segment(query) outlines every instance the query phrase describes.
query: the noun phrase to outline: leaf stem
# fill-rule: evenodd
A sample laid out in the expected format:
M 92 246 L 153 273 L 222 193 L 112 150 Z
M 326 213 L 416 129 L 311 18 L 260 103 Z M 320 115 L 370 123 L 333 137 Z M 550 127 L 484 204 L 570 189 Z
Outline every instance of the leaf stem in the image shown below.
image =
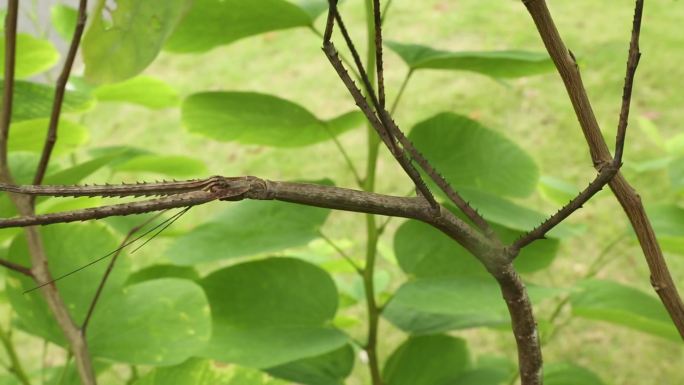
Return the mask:
M 0 326 L 0 341 L 4 347 L 10 361 L 8 369 L 17 379 L 20 383 L 26 385 L 30 385 L 30 382 L 26 373 L 17 355 L 16 350 L 12 341 L 10 333 Z
M 393 103 L 392 104 L 390 111 L 390 115 L 394 115 L 398 107 L 400 101 L 403 95 L 412 76 L 414 71 L 413 69 L 409 69 L 409 70 L 403 80 L 397 95 Z

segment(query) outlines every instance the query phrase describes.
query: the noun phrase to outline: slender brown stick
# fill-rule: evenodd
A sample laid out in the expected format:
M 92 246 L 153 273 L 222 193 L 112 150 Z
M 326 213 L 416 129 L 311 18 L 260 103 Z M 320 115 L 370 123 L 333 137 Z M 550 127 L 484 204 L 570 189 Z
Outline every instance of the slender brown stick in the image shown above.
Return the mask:
M 641 30 L 641 24 L 643 13 L 644 0 L 637 0 L 634 14 L 632 34 L 629 50 L 626 73 L 624 84 L 621 109 L 619 117 L 619 122 L 617 132 L 614 159 L 614 163 L 621 164 L 623 154 L 626 131 L 628 125 L 634 79 L 641 55 L 639 47 L 640 34 Z
M 17 272 L 29 277 L 33 278 L 33 274 L 31 271 L 31 269 L 4 259 L 0 259 L 0 265 L 9 269 Z
M 129 245 L 129 239 L 136 233 L 161 216 L 165 212 L 160 212 L 149 218 L 141 224 L 131 228 L 122 241 L 120 245 L 115 251 L 104 273 L 91 302 L 85 318 L 82 323 L 81 330 L 82 335 L 86 335 L 89 322 L 92 317 L 94 310 L 101 295 L 105 285 L 114 267 L 119 256 L 125 247 Z
M 586 93 L 577 64 L 568 51 L 556 27 L 545 0 L 529 0 L 524 2 L 550 55 L 554 62 L 563 81 L 589 147 L 593 163 L 597 167 L 613 160 L 611 156 Z M 640 197 L 619 171 L 609 185 L 623 208 L 633 227 L 645 256 L 651 275 L 651 283 L 664 305 L 683 339 L 684 339 L 684 305 L 674 283 L 650 222 L 647 216 Z M 637 2 L 637 9 L 644 5 L 642 0 Z M 641 12 L 635 12 L 636 17 Z
M 573 213 L 579 209 L 597 193 L 603 189 L 617 173 L 619 168 L 612 163 L 606 165 L 592 182 L 572 200 L 553 215 L 537 227 L 520 238 L 511 246 L 516 256 L 518 251 L 536 240 L 544 238 L 547 233 L 563 221 Z
M 4 71 L 3 90 L 2 109 L 0 112 L 0 180 L 12 181 L 7 163 L 8 157 L 8 148 L 9 130 L 12 112 L 16 54 L 16 44 L 18 5 L 18 0 L 9 0 L 7 4 L 7 12 L 5 18 L 5 26 L 4 30 L 5 40 L 5 56 Z
M 385 110 L 385 93 L 384 74 L 383 51 L 382 24 L 382 20 L 380 0 L 373 0 L 373 9 L 375 33 L 376 70 L 377 74 L 378 94 L 380 109 Z
M 61 72 L 56 83 L 54 98 L 47 134 L 42 153 L 33 182 L 34 185 L 41 185 L 50 160 L 51 155 L 57 140 L 57 136 L 58 128 L 66 87 L 81 39 L 86 22 L 87 16 L 87 0 L 80 0 L 76 25 L 69 49 Z

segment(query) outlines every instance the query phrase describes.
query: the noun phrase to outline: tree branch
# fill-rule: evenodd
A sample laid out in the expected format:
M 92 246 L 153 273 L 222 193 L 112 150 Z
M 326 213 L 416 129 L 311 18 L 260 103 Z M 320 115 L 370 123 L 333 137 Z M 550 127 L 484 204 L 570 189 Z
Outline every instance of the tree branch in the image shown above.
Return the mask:
M 33 273 L 32 275 L 31 269 L 23 266 L 4 259 L 0 259 L 0 265 L 9 269 L 17 272 L 29 277 L 33 278 Z
M 8 164 L 8 145 L 9 133 L 13 104 L 13 96 L 15 69 L 17 24 L 18 6 L 19 8 L 18 0 L 8 0 L 4 31 L 5 39 L 5 58 L 4 69 L 3 90 L 2 109 L 0 112 L 0 180 L 5 180 L 11 182 L 11 176 Z
M 563 81 L 589 147 L 595 168 L 613 161 L 588 98 L 577 64 L 566 47 L 556 27 L 545 0 L 523 0 L 556 67 Z M 619 171 L 609 184 L 630 221 L 639 241 L 651 273 L 651 283 L 664 305 L 683 339 L 684 339 L 684 305 L 678 293 L 657 240 L 651 224 L 647 216 L 640 197 Z M 637 0 L 636 5 L 635 20 L 639 21 L 644 0 Z
M 54 147 L 57 140 L 57 133 L 66 87 L 81 39 L 86 22 L 87 0 L 80 0 L 78 14 L 77 22 L 66 59 L 58 79 L 56 85 L 52 109 L 47 134 L 42 153 L 33 182 L 34 186 L 42 183 Z

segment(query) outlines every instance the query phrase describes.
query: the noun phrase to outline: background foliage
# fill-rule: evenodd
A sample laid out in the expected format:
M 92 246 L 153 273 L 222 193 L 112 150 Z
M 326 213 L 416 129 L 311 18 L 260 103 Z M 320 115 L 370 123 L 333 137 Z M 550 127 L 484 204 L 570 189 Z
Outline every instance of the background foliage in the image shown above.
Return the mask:
M 252 174 L 271 179 L 304 180 L 355 187 L 354 177 L 332 138 L 338 140 L 358 169 L 364 168 L 366 132 L 362 120 L 320 51 L 319 20 L 325 1 L 239 0 L 117 1 L 96 3 L 83 43 L 79 76 L 71 77 L 56 155 L 46 183 L 118 182 L 149 179 Z M 362 265 L 365 242 L 361 215 L 267 202 L 223 203 L 195 208 L 146 247 L 120 260 L 87 336 L 103 384 L 192 384 L 367 384 L 366 363 L 357 343 L 365 338 L 364 290 L 359 278 L 331 243 Z M 514 239 L 576 193 L 594 174 L 580 131 L 560 83 L 520 2 L 394 1 L 386 19 L 388 94 L 393 101 L 405 79 L 411 78 L 396 113 L 398 122 L 433 163 L 491 221 L 504 239 Z M 639 384 L 684 382 L 684 351 L 674 328 L 648 285 L 648 274 L 640 251 L 614 198 L 601 194 L 545 240 L 536 243 L 517 261 L 535 303 L 545 344 L 546 384 Z M 496 285 L 467 252 L 420 223 L 392 220 L 380 239 L 375 291 L 384 308 L 380 347 L 387 385 L 508 384 L 516 368 L 506 311 Z M 678 131 L 684 95 L 674 79 L 683 78 L 680 23 L 684 10 L 673 1 L 649 1 L 642 38 L 644 57 L 639 72 L 625 170 L 645 199 L 677 282 L 684 282 L 684 136 Z M 51 9 L 52 24 L 41 23 L 37 11 L 44 4 L 24 2 L 25 20 L 35 22 L 33 33 L 19 36 L 16 91 L 9 159 L 18 182 L 28 183 L 35 168 L 49 114 L 60 49 L 71 33 L 76 13 L 66 4 Z M 632 1 L 552 3 L 561 30 L 581 63 L 588 90 L 607 137 L 614 136 Z M 32 283 L 13 273 L 4 273 L 3 335 L 12 330 L 16 348 L 33 383 L 78 383 L 73 369 L 65 364 L 62 336 L 38 294 L 21 295 Z M 140 217 L 111 218 L 100 223 L 51 226 L 42 230 L 53 274 L 57 276 L 113 250 L 130 228 L 144 220 Z M 103 268 L 96 265 L 58 283 L 74 318 L 82 318 Z M 388 154 L 380 154 L 377 191 L 403 195 L 412 188 Z M 16 230 L 1 230 L 0 255 L 17 262 L 28 258 L 24 242 Z M 50 212 L 108 203 L 109 199 L 41 200 L 37 210 Z M 342 7 L 359 42 L 365 29 L 363 1 L 347 0 Z M 1 196 L 2 217 L 16 215 L 6 196 Z M 17 381 L 7 372 L 0 381 Z

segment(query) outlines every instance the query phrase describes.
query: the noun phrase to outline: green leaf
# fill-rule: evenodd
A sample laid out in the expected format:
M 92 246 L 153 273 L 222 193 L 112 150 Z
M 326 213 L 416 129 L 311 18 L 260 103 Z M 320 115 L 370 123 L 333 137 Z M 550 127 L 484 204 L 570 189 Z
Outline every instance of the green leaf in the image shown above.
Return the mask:
M 394 351 L 387 361 L 383 370 L 382 376 L 386 385 L 439 385 L 450 384 L 457 380 L 470 365 L 469 354 L 464 340 L 446 335 L 432 335 L 428 336 L 412 336 Z
M 15 73 L 16 78 L 26 78 L 46 71 L 54 66 L 59 60 L 60 55 L 56 48 L 47 40 L 38 39 L 28 34 L 18 33 L 16 42 Z M 4 44 L 0 44 L 0 77 L 4 75 L 5 49 Z M 0 37 L 4 42 L 4 33 L 0 32 Z
M 50 271 L 53 277 L 60 277 L 83 266 L 116 248 L 118 244 L 117 240 L 106 227 L 97 223 L 62 224 L 39 228 L 48 260 Z M 62 333 L 38 290 L 24 295 L 23 291 L 34 288 L 36 285 L 34 281 L 16 273 L 8 273 L 7 291 L 14 310 L 18 315 L 22 329 L 63 346 L 65 342 Z M 83 321 L 95 291 L 107 266 L 106 262 L 89 267 L 55 283 L 74 321 L 79 324 Z M 125 258 L 121 258 L 113 271 L 102 296 L 110 295 L 123 285 L 129 268 Z M 27 266 L 31 264 L 24 234 L 14 239 L 10 247 L 9 257 L 12 261 Z
M 350 122 L 350 115 L 346 114 L 341 117 L 328 122 L 319 119 L 303 107 L 292 102 L 270 95 L 248 92 L 206 92 L 191 95 L 182 104 L 182 119 L 185 126 L 192 132 L 220 141 L 235 141 L 245 144 L 254 144 L 281 147 L 293 147 L 304 146 L 328 140 L 354 127 L 355 120 Z
M 272 367 L 308 357 L 313 357 L 339 348 L 347 343 L 347 336 L 330 326 L 336 312 L 338 295 L 333 280 L 325 271 L 311 264 L 293 258 L 270 258 L 236 265 L 214 272 L 201 281 L 211 305 L 213 321 L 213 332 L 210 344 L 201 355 L 205 357 L 252 367 Z
M 126 282 L 126 285 L 131 285 L 147 281 L 163 278 L 179 278 L 194 281 L 199 281 L 200 277 L 198 272 L 194 268 L 186 266 L 164 265 L 153 265 L 130 274 Z
M 465 249 L 443 233 L 426 224 L 416 221 L 407 221 L 399 227 L 394 236 L 394 251 L 400 266 L 404 272 L 410 276 L 424 278 L 428 277 L 467 276 L 488 276 L 489 274 L 480 262 Z M 536 242 L 523 250 L 515 262 L 518 271 L 524 273 L 536 271 L 545 268 L 553 261 L 559 246 L 559 241 L 552 239 L 544 239 Z M 505 243 L 510 243 L 519 237 L 523 233 L 494 225 L 494 229 L 502 238 Z
M 117 0 L 115 9 L 106 7 L 107 0 L 100 0 L 97 6 L 92 13 L 90 25 L 83 38 L 82 51 L 85 64 L 85 78 L 94 83 L 113 83 L 130 78 L 140 73 L 155 59 L 165 42 L 192 2 L 187 0 L 146 1 L 132 0 Z
M 385 42 L 387 46 L 401 57 L 412 70 L 425 69 L 458 70 L 474 72 L 496 78 L 516 78 L 552 72 L 555 68 L 553 62 L 546 53 L 542 53 L 523 51 L 498 51 L 458 52 L 437 50 L 427 46 L 412 44 L 404 44 L 396 42 Z
M 329 4 L 328 0 L 296 0 L 295 3 L 305 12 L 309 15 L 311 24 L 313 24 L 318 17 L 322 14 L 328 10 Z M 338 6 L 344 1 L 342 0 L 338 1 Z
M 195 0 L 190 11 L 178 26 L 168 41 L 165 48 L 174 52 L 204 52 L 218 46 L 232 43 L 240 39 L 267 32 L 297 27 L 304 27 L 312 24 L 311 15 L 296 5 L 283 0 L 261 0 L 257 2 L 240 0 Z
M 62 39 L 69 42 L 72 40 L 78 17 L 78 11 L 76 8 L 62 4 L 56 4 L 51 7 L 51 20 L 53 28 Z
M 345 345 L 344 347 L 328 353 L 314 357 L 307 358 L 275 367 L 265 370 L 272 376 L 305 385 L 344 385 L 344 379 L 351 374 L 354 364 L 354 349 L 349 345 Z
M 49 118 L 42 118 L 38 119 L 26 120 L 20 122 L 16 122 L 11 125 L 11 134 L 9 140 L 9 151 L 21 151 L 42 152 L 49 124 Z M 60 119 L 58 129 L 59 140 L 56 143 L 53 152 L 57 156 L 74 150 L 87 142 L 89 138 L 89 132 L 87 128 L 79 124 L 64 119 Z
M 185 156 L 163 155 L 141 155 L 119 164 L 113 167 L 113 170 L 127 172 L 144 172 L 160 174 L 175 177 L 183 178 L 200 176 L 206 174 L 207 170 L 206 165 L 200 160 Z
M 94 314 L 88 334 L 90 352 L 96 356 L 138 365 L 168 365 L 181 363 L 204 348 L 211 335 L 211 319 L 207 299 L 201 287 L 189 280 L 170 278 L 164 278 L 145 282 L 125 287 L 119 294 L 103 297 Z
M 677 254 L 684 255 L 684 208 L 674 204 L 662 204 L 647 207 L 647 213 L 659 242 L 663 250 Z
M 549 385 L 606 385 L 597 375 L 590 371 L 577 365 L 566 363 L 545 364 L 544 371 L 544 384 Z
M 417 148 L 422 151 L 436 169 L 459 191 L 464 187 L 471 187 L 506 196 L 523 197 L 530 195 L 535 189 L 539 176 L 538 169 L 533 159 L 516 144 L 500 134 L 486 128 L 479 123 L 466 117 L 450 113 L 441 113 L 414 126 L 409 136 Z
M 72 167 L 47 175 L 44 184 L 76 184 L 80 181 L 108 164 L 113 158 L 113 156 L 102 156 L 104 157 L 95 158 Z
M 272 380 L 259 371 L 252 369 L 243 368 L 233 365 L 214 364 L 211 360 L 193 358 L 182 364 L 176 366 L 156 368 L 132 384 L 134 385 L 167 385 L 171 384 L 176 385 L 285 385 L 282 381 Z
M 118 83 L 101 85 L 93 91 L 94 96 L 100 101 L 113 102 L 124 102 L 131 103 L 154 109 L 159 109 L 178 106 L 179 100 L 179 96 L 177 91 L 167 83 L 159 79 L 148 76 L 138 76 Z
M 579 194 L 580 190 L 572 184 L 557 178 L 549 176 L 542 176 L 539 181 L 539 190 L 544 198 L 545 198 L 551 202 L 560 205 L 565 205 Z
M 668 172 L 672 188 L 677 192 L 684 191 L 684 157 L 679 157 L 671 162 L 669 165 Z
M 13 122 L 24 120 L 49 117 L 51 114 L 54 95 L 54 88 L 43 84 L 24 81 L 16 81 L 14 87 L 14 96 L 12 118 Z M 92 107 L 93 101 L 90 95 L 82 92 L 70 91 L 66 91 L 64 102 L 62 108 L 62 113 L 82 112 Z M 0 92 L 4 87 L 4 81 L 0 81 Z
M 680 341 L 681 339 L 670 318 L 661 303 L 654 297 L 633 288 L 609 281 L 589 280 L 578 285 L 579 290 L 571 295 L 572 311 L 574 315 L 585 318 L 604 321 L 624 326 L 676 341 Z
M 470 188 L 463 188 L 458 190 L 460 194 L 488 220 L 514 230 L 518 230 L 526 232 L 531 230 L 543 222 L 549 216 L 516 204 L 496 195 Z M 548 237 L 561 239 L 581 234 L 585 228 L 583 225 L 577 225 L 566 222 L 563 222 L 548 233 Z
M 239 203 L 232 204 L 217 217 L 182 236 L 173 243 L 168 251 L 170 260 L 177 264 L 188 265 L 219 260 L 266 253 L 304 245 L 318 237 L 319 231 L 330 212 L 329 210 L 272 201 L 244 201 Z
M 437 333 L 451 330 L 485 326 L 493 326 L 506 325 L 511 322 L 505 303 L 502 299 L 499 287 L 494 279 L 490 277 L 470 277 L 464 276 L 456 278 L 423 278 L 403 284 L 398 290 L 383 312 L 383 316 L 395 325 L 406 332 L 419 335 Z M 557 290 L 532 286 L 528 290 L 533 300 L 537 302 L 557 294 Z

